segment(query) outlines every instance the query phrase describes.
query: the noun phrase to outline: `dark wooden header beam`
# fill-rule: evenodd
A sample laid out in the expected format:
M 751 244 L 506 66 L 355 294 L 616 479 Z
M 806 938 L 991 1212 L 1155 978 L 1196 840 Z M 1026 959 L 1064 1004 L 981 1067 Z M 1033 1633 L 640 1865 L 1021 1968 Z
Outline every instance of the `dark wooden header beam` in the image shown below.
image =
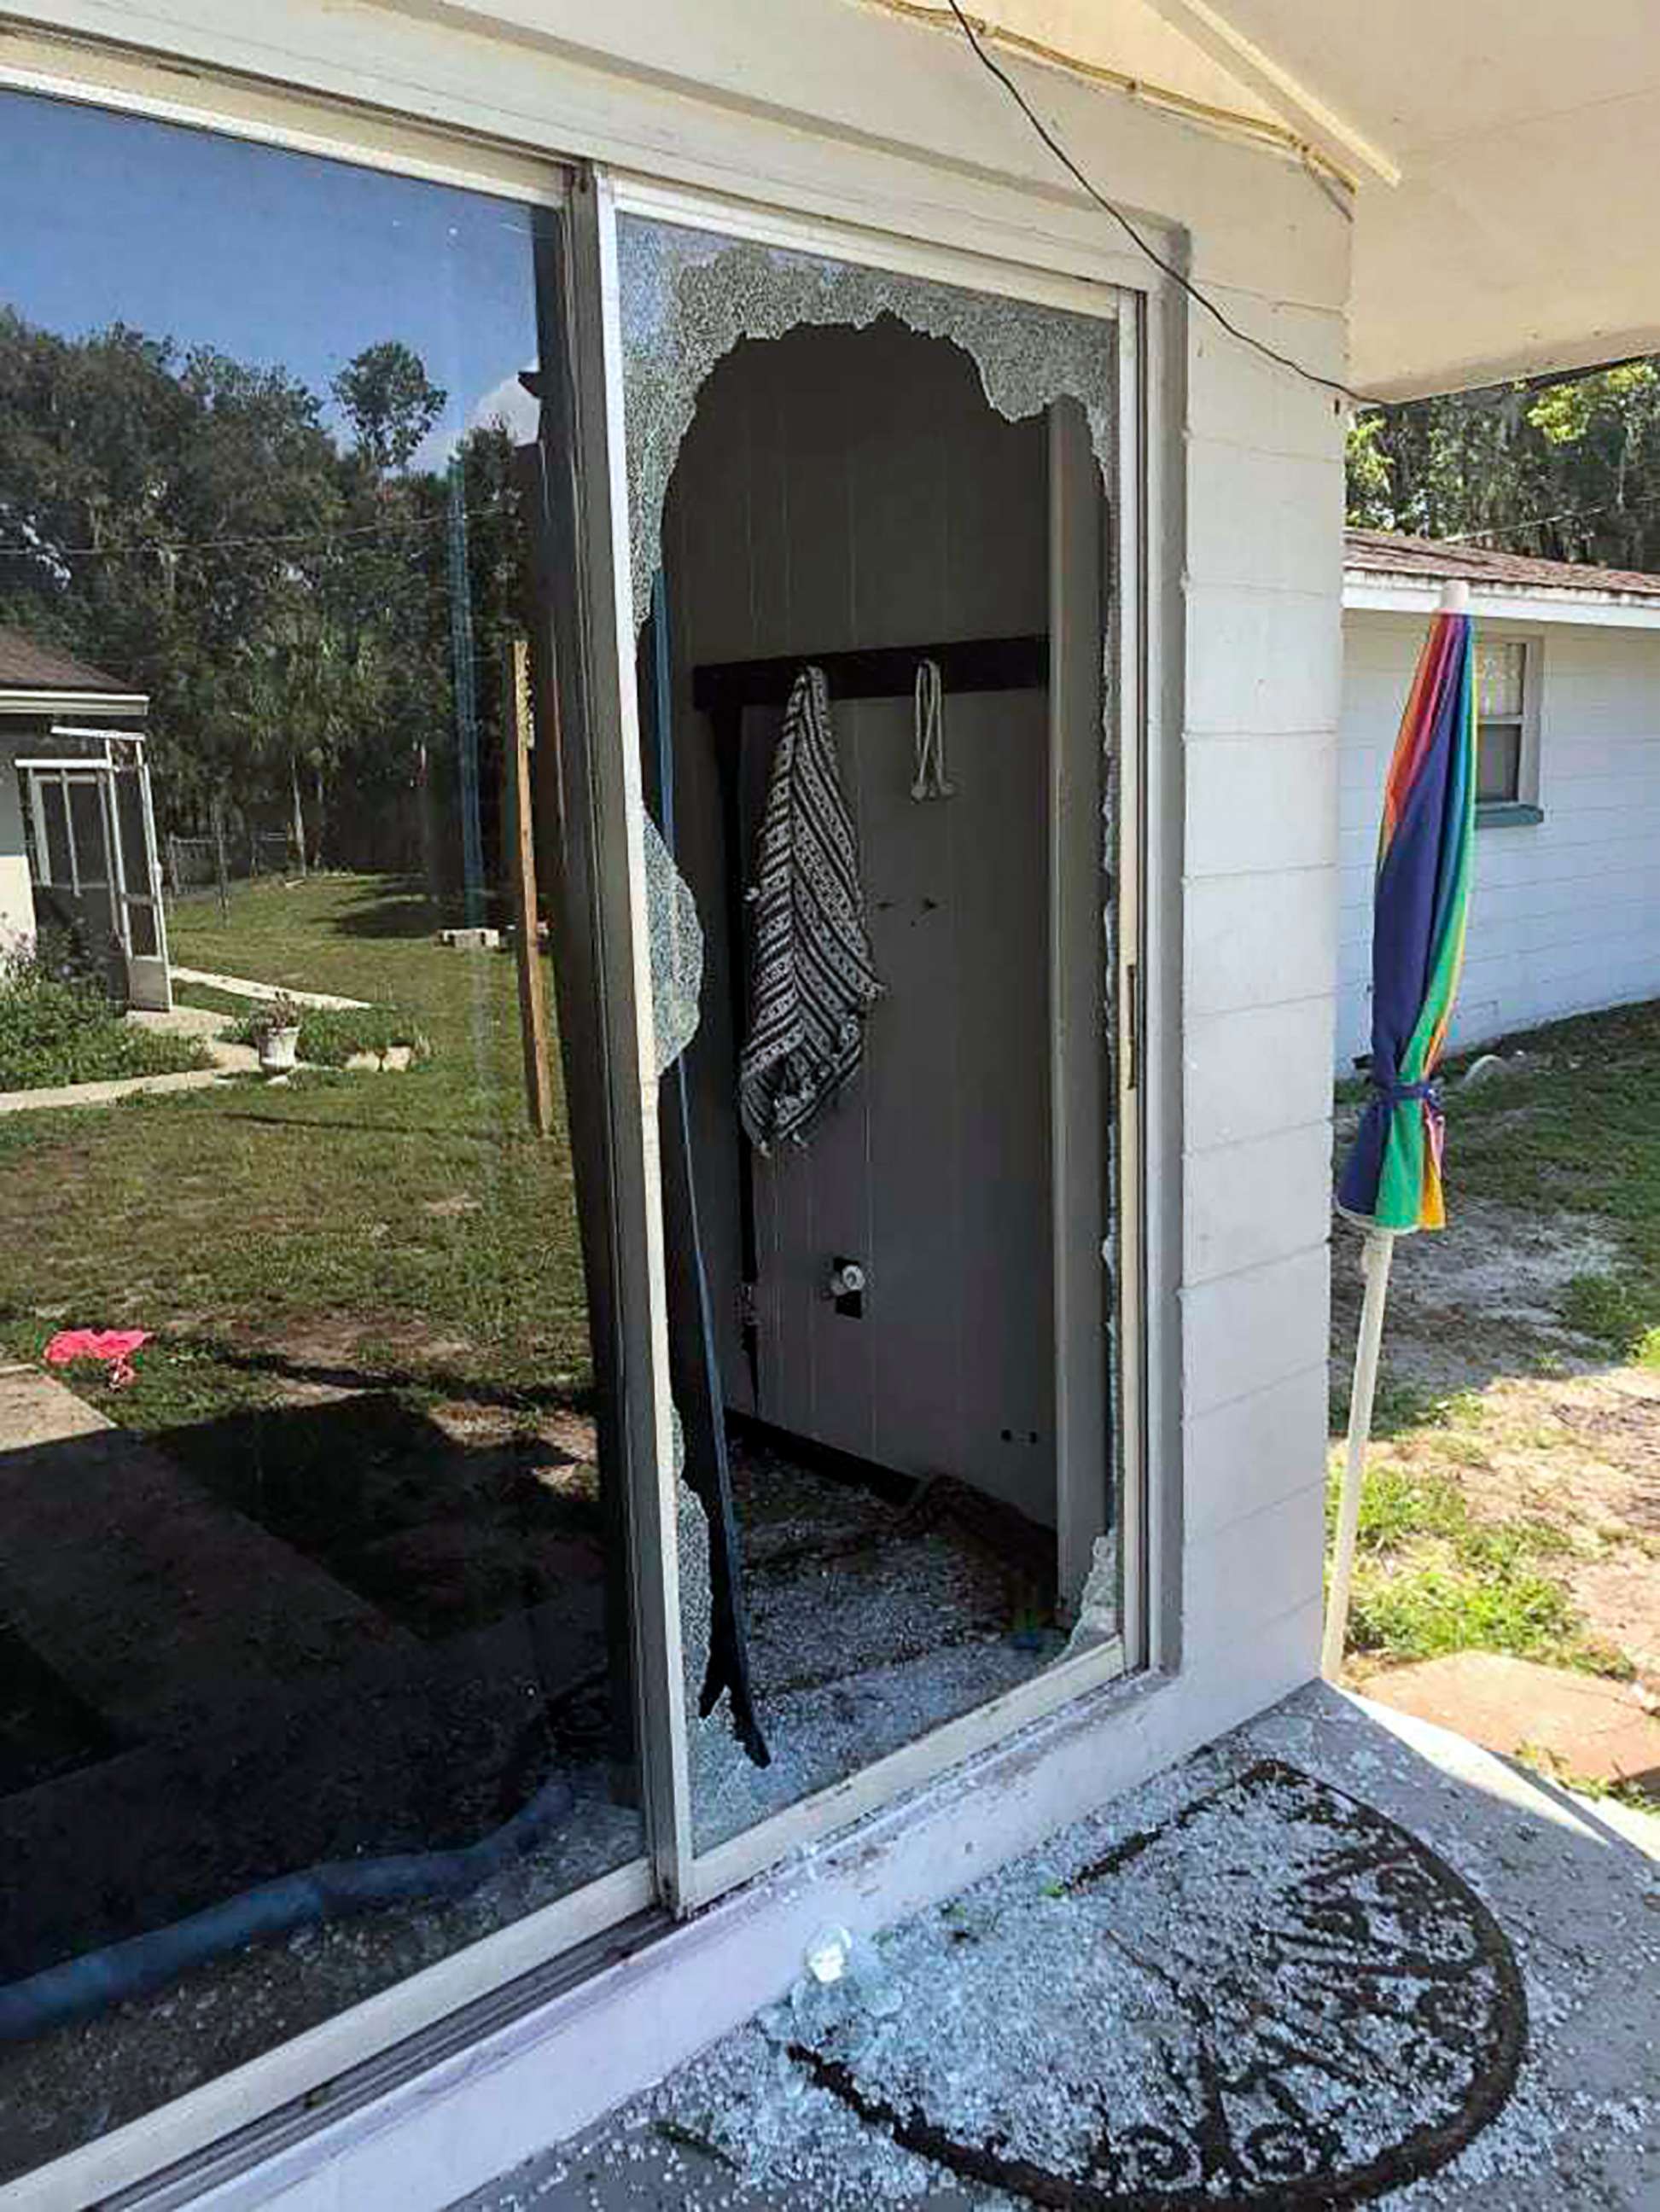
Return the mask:
M 797 676 L 809 664 L 824 672 L 832 702 L 907 696 L 913 691 L 918 664 L 930 659 L 939 663 L 945 695 L 1043 689 L 1049 682 L 1049 640 L 1045 634 L 1037 634 L 824 653 L 800 653 L 772 658 L 698 665 L 693 671 L 693 702 L 697 709 L 718 717 L 755 705 L 785 706 Z

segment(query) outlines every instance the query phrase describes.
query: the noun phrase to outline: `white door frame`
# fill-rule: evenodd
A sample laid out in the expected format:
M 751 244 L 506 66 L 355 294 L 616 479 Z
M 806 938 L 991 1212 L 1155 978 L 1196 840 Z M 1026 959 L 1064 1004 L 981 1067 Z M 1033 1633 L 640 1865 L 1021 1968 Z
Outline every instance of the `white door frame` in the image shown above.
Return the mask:
M 1100 1647 L 1061 1661 L 1022 1684 L 706 1851 L 695 1849 L 691 1805 L 675 1820 L 672 1846 L 660 1837 L 658 1863 L 666 1896 L 680 1912 L 700 1907 L 816 1838 L 858 1819 L 1079 1695 L 1146 1665 L 1146 1472 L 1142 1452 L 1141 1110 L 1140 896 L 1142 795 L 1138 754 L 1144 738 L 1140 501 L 1133 493 L 1145 466 L 1141 301 L 1133 293 L 876 232 L 855 229 L 631 175 L 597 175 L 593 204 L 597 280 L 606 321 L 607 411 L 612 440 L 611 493 L 617 660 L 611 712 L 637 784 L 639 746 L 627 484 L 623 471 L 625 432 L 616 233 L 618 216 L 633 216 L 906 274 L 1098 317 L 1119 357 L 1118 485 L 1108 502 L 1116 524 L 1118 622 L 1110 642 L 1118 668 L 1116 727 L 1122 767 L 1119 820 L 1120 926 L 1116 933 L 1118 1029 L 1113 1060 L 1120 1079 L 1118 1178 L 1120 1304 L 1114 1320 L 1121 1434 L 1136 1455 L 1123 1462 L 1125 1632 Z M 669 1425 L 664 1317 L 654 1316 L 653 1343 L 637 1347 L 660 1393 L 660 1427 Z M 641 1158 L 656 1161 L 656 1086 L 648 1085 L 642 1103 Z M 672 1569 L 636 1595 L 642 1609 L 654 1600 L 678 1608 L 678 1572 Z M 637 828 L 628 841 L 636 913 L 644 915 L 644 851 Z M 649 1634 L 659 1646 L 679 1640 L 679 1621 L 664 1617 Z M 690 1773 L 690 1747 L 683 1739 L 669 1762 L 677 1779 Z M 657 1508 L 660 1526 L 674 1527 L 667 1503 Z M 675 1723 L 684 1737 L 689 1726 L 682 1700 Z M 660 1231 L 660 1205 L 654 1184 L 650 1194 Z

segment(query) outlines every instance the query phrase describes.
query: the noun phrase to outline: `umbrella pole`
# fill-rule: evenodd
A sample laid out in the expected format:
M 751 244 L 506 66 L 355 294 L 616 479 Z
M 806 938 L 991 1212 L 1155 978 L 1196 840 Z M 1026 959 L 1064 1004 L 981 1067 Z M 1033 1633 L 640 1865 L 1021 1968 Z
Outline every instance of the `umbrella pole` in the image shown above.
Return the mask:
M 1336 1680 L 1343 1661 L 1366 1446 L 1370 1435 L 1383 1328 L 1395 1239 L 1393 1231 L 1368 1229 L 1360 1261 L 1365 1284 L 1353 1382 L 1344 1479 L 1327 1602 L 1321 1671 L 1328 1680 Z

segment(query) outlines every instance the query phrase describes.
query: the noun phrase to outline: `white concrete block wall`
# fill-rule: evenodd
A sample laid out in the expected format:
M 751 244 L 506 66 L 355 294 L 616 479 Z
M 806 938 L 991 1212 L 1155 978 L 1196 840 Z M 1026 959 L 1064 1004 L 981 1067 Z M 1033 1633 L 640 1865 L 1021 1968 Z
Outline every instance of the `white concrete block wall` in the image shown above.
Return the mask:
M 0 739 L 0 958 L 33 944 L 36 921 L 30 872 L 27 854 L 20 780 L 15 766 L 16 746 Z
M 1245 352 L 1198 319 L 1192 333 L 1188 471 L 1183 995 L 1183 1459 L 1184 1483 L 1183 1662 L 1199 1675 L 1230 1663 L 1242 1638 L 1274 1639 L 1294 1672 L 1313 1672 L 1319 1632 L 1330 1148 L 1329 1065 L 1335 949 L 1340 622 L 1331 578 L 1341 566 L 1341 430 L 1329 397 Z M 1234 318 L 1316 368 L 1341 375 L 1344 332 L 1338 313 L 1230 295 Z
M 1452 1042 L 1468 1046 L 1564 1016 L 1660 994 L 1660 630 L 1556 622 L 1528 629 L 1540 680 L 1540 823 L 1479 827 L 1466 967 Z M 1369 1046 L 1371 879 L 1383 780 L 1425 627 L 1419 617 L 1353 610 L 1344 618 L 1345 657 L 1339 779 L 1341 811 L 1339 1012 L 1335 1064 L 1344 1073 Z

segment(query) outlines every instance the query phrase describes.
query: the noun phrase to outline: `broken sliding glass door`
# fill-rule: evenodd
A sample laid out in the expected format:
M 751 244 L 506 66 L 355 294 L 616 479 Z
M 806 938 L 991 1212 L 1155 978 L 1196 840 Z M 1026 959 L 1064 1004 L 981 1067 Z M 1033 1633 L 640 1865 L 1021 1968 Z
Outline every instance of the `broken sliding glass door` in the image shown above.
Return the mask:
M 613 233 L 636 714 L 654 956 L 693 948 L 695 1026 L 656 1042 L 678 1543 L 694 1895 L 765 1859 L 768 1819 L 861 1774 L 867 1802 L 964 1747 L 947 1727 L 985 1709 L 988 1734 L 1123 1663 L 1125 1438 L 1110 1350 L 1117 1310 L 1116 1069 L 1109 1036 L 1121 954 L 1113 507 L 1119 463 L 1121 334 L 1113 316 L 1073 313 L 623 210 Z

